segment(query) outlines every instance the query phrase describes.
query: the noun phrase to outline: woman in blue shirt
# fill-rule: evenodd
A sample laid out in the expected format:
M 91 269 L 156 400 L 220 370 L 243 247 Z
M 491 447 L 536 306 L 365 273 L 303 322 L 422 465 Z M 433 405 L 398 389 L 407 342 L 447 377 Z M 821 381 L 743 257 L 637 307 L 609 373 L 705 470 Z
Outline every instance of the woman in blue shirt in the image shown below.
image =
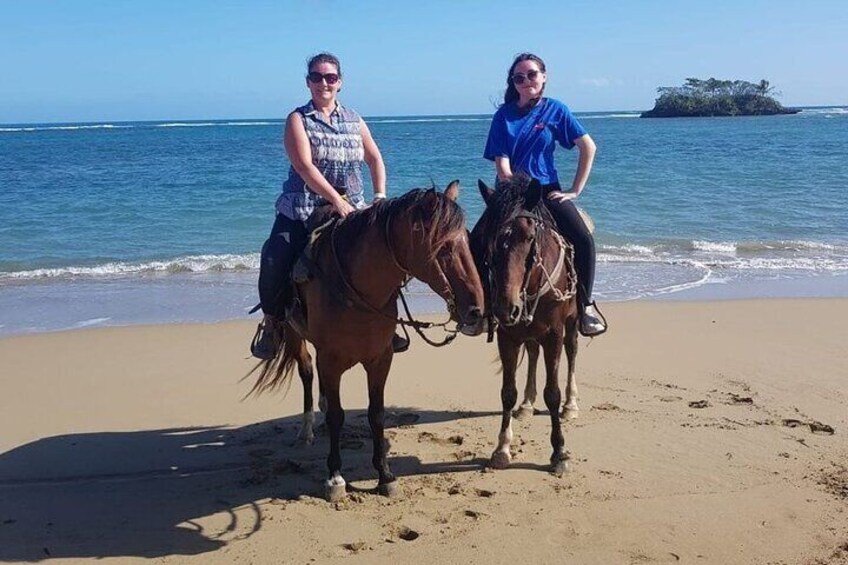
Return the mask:
M 578 303 L 581 308 L 580 330 L 583 335 L 594 336 L 606 332 L 606 324 L 592 300 L 595 265 L 595 247 L 592 235 L 573 202 L 584 189 L 591 170 L 596 150 L 594 141 L 564 103 L 543 96 L 547 79 L 545 64 L 538 56 L 524 52 L 514 59 L 507 76 L 507 88 L 503 103 L 493 117 L 484 154 L 485 158 L 494 161 L 498 180 L 505 180 L 520 172 L 540 181 L 546 196 L 546 203 L 553 215 L 560 231 L 573 245 L 575 250 L 575 266 L 578 278 Z M 568 191 L 563 191 L 554 162 L 554 152 L 557 143 L 568 150 L 577 147 L 579 154 L 577 169 Z

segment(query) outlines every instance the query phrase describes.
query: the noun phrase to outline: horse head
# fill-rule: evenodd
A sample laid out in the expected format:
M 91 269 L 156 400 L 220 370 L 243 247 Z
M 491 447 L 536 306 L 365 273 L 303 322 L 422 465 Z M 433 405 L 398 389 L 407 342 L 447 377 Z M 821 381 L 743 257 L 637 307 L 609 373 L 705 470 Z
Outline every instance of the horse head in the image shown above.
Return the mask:
M 459 181 L 452 181 L 443 193 L 433 189 L 420 191 L 412 197 L 412 205 L 407 208 L 411 229 L 394 229 L 398 250 L 404 249 L 405 268 L 409 274 L 427 284 L 435 292 L 446 301 L 452 319 L 459 324 L 459 330 L 466 335 L 478 335 L 484 329 L 482 312 L 484 301 L 482 285 L 471 254 L 464 215 L 456 200 L 459 193 Z
M 532 320 L 539 297 L 545 292 L 544 287 L 551 282 L 544 264 L 551 261 L 549 255 L 556 256 L 558 246 L 549 244 L 556 240 L 545 236 L 546 226 L 552 226 L 553 222 L 549 212 L 542 202 L 542 188 L 538 180 L 522 175 L 518 175 L 507 181 L 499 184 L 498 190 L 491 190 L 482 180 L 478 182 L 480 192 L 487 206 L 488 220 L 485 233 L 486 247 L 486 261 L 490 272 L 492 313 L 503 326 L 511 326 Z M 556 233 L 552 228 L 548 233 Z

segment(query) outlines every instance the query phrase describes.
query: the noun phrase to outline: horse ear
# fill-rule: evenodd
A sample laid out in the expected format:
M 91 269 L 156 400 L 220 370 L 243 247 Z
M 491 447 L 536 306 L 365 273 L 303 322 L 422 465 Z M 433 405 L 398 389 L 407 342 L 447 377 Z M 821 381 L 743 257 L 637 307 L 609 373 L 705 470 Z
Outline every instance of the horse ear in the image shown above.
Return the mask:
M 446 188 L 444 193 L 447 198 L 453 201 L 457 200 L 459 193 L 460 180 L 452 180 Z
M 542 195 L 542 188 L 540 182 L 534 178 L 530 182 L 525 192 L 524 201 L 524 208 L 527 210 L 532 210 L 538 205 Z
M 485 184 L 483 180 L 478 179 L 478 188 L 481 195 L 487 206 L 490 200 L 494 194 L 494 190 L 490 188 Z

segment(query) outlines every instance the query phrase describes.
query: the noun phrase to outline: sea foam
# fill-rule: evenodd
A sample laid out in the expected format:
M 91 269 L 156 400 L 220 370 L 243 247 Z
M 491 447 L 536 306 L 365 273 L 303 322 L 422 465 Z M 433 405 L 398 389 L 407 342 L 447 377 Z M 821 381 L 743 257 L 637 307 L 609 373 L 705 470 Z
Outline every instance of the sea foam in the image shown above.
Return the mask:
M 47 279 L 89 277 L 93 278 L 136 275 L 159 274 L 234 272 L 259 269 L 259 255 L 255 253 L 239 255 L 228 254 L 188 256 L 167 260 L 143 262 L 111 262 L 90 266 L 71 266 L 52 268 L 44 268 L 21 271 L 0 272 L 0 281 L 7 280 L 22 281 L 36 279 Z
M 70 131 L 103 129 L 107 130 L 114 129 L 127 129 L 135 127 L 131 125 L 99 124 L 90 124 L 86 125 L 67 125 L 45 126 L 7 127 L 0 128 L 0 132 L 10 133 L 21 132 L 54 131 Z

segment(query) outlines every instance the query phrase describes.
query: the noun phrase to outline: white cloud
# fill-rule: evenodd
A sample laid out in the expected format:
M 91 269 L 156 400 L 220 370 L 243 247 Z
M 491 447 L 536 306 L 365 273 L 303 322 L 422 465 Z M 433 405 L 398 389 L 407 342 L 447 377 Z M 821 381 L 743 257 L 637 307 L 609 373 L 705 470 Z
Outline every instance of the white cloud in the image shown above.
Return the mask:
M 579 81 L 581 85 L 587 86 L 598 87 L 609 87 L 613 82 L 606 78 L 584 78 Z

